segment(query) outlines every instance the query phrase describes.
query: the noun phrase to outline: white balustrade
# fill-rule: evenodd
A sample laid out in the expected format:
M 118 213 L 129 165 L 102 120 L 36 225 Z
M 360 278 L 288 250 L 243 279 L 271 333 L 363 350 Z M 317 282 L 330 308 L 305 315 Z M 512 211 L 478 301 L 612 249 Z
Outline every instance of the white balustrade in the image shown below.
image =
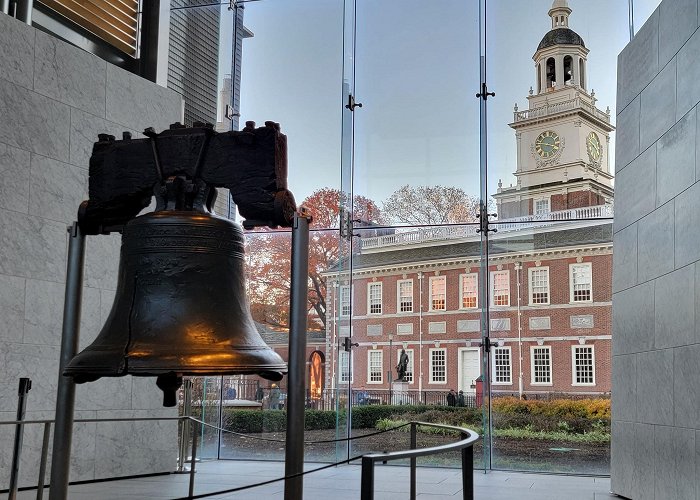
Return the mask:
M 361 248 L 365 250 L 385 247 L 421 244 L 452 240 L 478 237 L 478 225 L 473 223 L 469 225 L 447 226 L 438 226 L 416 229 L 404 229 L 398 228 L 395 234 L 366 238 L 361 238 Z M 581 221 L 610 218 L 614 217 L 614 208 L 612 204 L 606 204 L 565 210 L 492 221 L 491 226 L 498 229 L 498 233 L 550 226 L 563 221 Z

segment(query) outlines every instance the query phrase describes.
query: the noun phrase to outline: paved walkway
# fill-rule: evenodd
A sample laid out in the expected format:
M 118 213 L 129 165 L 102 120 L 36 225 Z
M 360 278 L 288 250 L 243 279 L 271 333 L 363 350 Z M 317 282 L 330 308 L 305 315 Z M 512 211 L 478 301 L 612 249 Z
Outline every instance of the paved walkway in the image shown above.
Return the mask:
M 478 470 L 475 474 L 475 500 L 597 500 L 617 498 L 608 493 L 610 488 L 610 478 L 515 473 L 495 471 L 487 473 Z M 160 476 L 71 486 L 69 492 L 70 500 L 173 499 L 187 496 L 189 476 L 178 474 Z M 215 461 L 197 464 L 195 495 L 215 492 L 281 477 L 285 469 L 282 462 Z M 304 476 L 304 498 L 312 500 L 360 500 L 360 465 L 345 465 L 328 469 Z M 461 472 L 455 469 L 419 468 L 417 474 L 418 499 L 461 499 Z M 375 500 L 407 500 L 409 492 L 409 468 L 400 466 L 378 465 L 375 474 Z M 284 483 L 280 482 L 237 492 L 206 497 L 213 499 L 250 500 L 283 499 Z M 18 500 L 30 500 L 36 497 L 36 491 L 25 491 L 18 494 Z M 324 465 L 322 464 L 306 464 L 307 471 Z M 43 497 L 48 498 L 48 490 Z M 0 497 L 6 499 L 6 494 Z

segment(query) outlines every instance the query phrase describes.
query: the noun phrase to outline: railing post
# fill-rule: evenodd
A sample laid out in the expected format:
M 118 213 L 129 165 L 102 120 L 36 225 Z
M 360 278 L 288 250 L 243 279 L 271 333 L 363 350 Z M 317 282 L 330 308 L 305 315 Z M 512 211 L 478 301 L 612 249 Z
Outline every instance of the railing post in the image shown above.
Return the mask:
M 179 453 L 177 467 L 177 472 L 183 472 L 187 453 L 187 444 L 189 443 L 191 436 L 191 420 L 186 418 L 180 421 L 181 427 L 181 433 L 179 447 Z M 185 379 L 183 382 L 183 416 L 186 417 L 191 417 L 192 389 L 193 382 L 189 379 Z
M 8 500 L 14 500 L 17 494 L 19 473 L 20 460 L 24 428 L 23 424 L 16 424 L 13 452 Z M 31 379 L 24 377 L 19 379 L 18 402 L 16 417 L 16 421 L 23 421 L 25 416 L 27 395 L 31 388 Z
M 473 446 L 470 446 L 463 448 L 461 452 L 462 464 L 462 478 L 463 500 L 474 500 L 474 489 L 473 466 Z M 464 432 L 462 435 L 462 439 L 469 438 Z
M 411 500 L 415 500 L 417 495 L 416 486 L 416 470 L 417 460 L 414 456 L 410 460 L 410 496 Z M 417 426 L 415 422 L 411 422 L 410 427 L 410 449 L 416 449 L 417 445 Z
M 50 484 L 49 500 L 66 500 L 69 480 L 71 445 L 73 428 L 75 395 L 75 384 L 72 378 L 63 375 L 63 370 L 76 354 L 78 350 L 84 265 L 85 245 L 85 236 L 81 233 L 78 223 L 74 222 L 72 226 L 68 228 L 69 235 L 65 296 L 56 404 Z
M 301 207 L 293 220 L 291 262 L 291 283 L 289 325 L 289 356 L 288 392 L 286 404 L 287 424 L 285 458 L 285 478 L 284 496 L 285 500 L 301 500 L 303 496 L 303 479 L 304 447 L 305 392 L 307 303 L 309 267 L 309 227 L 311 217 L 307 209 Z
M 191 463 L 190 467 L 189 488 L 189 495 L 191 498 L 194 494 L 195 478 L 195 464 L 196 460 L 197 438 L 198 432 L 194 432 L 192 435 L 192 440 Z M 200 428 L 201 426 L 204 424 L 200 424 Z
M 40 465 L 36 500 L 42 500 L 45 481 L 46 470 L 48 450 L 50 435 L 51 423 L 47 421 L 44 425 L 44 429 Z
M 373 500 L 374 486 L 374 462 L 371 458 L 363 457 L 361 464 L 361 500 Z

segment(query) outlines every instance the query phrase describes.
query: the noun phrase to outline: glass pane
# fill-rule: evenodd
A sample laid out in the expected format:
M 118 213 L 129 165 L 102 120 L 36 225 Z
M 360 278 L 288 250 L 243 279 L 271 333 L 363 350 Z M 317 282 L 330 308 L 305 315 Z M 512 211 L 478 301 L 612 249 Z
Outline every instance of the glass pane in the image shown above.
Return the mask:
M 243 3 L 246 38 L 242 41 L 240 106 L 241 124 L 252 119 L 260 126 L 268 119 L 281 124 L 281 130 L 288 138 L 288 157 L 289 187 L 299 204 L 305 200 L 312 204 L 329 189 L 337 191 L 340 187 L 340 149 L 341 129 L 340 116 L 342 93 L 343 0 L 264 0 Z M 314 222 L 314 227 L 322 228 L 332 224 L 337 227 L 337 220 L 319 219 Z
M 337 307 L 343 311 L 343 287 L 348 288 L 353 304 L 349 316 L 339 317 L 351 330 L 354 346 L 351 357 L 353 372 L 346 386 L 352 406 L 352 457 L 369 451 L 406 449 L 411 445 L 407 427 L 366 438 L 359 437 L 415 420 L 471 425 L 480 430 L 481 420 L 471 382 L 465 387 L 458 379 L 458 349 L 472 349 L 470 338 L 475 338 L 476 379 L 479 373 L 479 308 L 470 304 L 467 316 L 476 322 L 476 330 L 458 329 L 455 312 L 459 308 L 460 294 L 450 292 L 466 269 L 479 266 L 479 238 L 474 225 L 459 225 L 475 221 L 479 203 L 479 102 L 474 95 L 479 90 L 478 11 L 460 1 L 442 1 L 439 8 L 426 8 L 425 3 L 412 0 L 357 0 L 355 12 L 354 96 L 361 105 L 353 113 L 352 183 L 349 187 L 355 198 L 355 235 L 351 257 L 338 281 Z M 417 446 L 441 444 L 459 439 L 426 429 L 418 432 Z M 456 242 L 468 241 L 474 253 L 466 264 L 461 256 L 446 270 L 443 260 L 452 261 Z M 457 455 L 436 457 L 423 463 L 458 466 Z M 448 406 L 449 388 L 455 389 L 453 405 Z
M 541 1 L 487 0 L 487 66 L 489 87 L 498 97 L 489 100 L 488 152 L 489 191 L 498 214 L 489 249 L 490 298 L 489 312 L 493 439 L 492 468 L 602 474 L 609 473 L 610 391 L 612 228 L 614 181 L 614 125 L 616 94 L 616 56 L 629 40 L 628 1 L 569 0 L 564 2 Z

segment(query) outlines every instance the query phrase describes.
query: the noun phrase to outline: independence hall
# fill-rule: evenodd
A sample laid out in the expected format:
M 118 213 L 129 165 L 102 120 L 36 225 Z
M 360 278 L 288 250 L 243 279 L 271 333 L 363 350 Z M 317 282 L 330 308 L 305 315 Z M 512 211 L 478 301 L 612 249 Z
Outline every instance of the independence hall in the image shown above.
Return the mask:
M 352 258 L 352 275 L 329 271 L 329 309 L 333 314 L 327 328 L 328 354 L 327 386 L 341 388 L 349 383 L 359 391 L 389 390 L 402 349 L 410 358 L 405 382 L 400 388 L 410 394 L 418 390 L 422 401 L 451 390 L 473 393 L 482 374 L 482 315 L 487 305 L 489 317 L 491 382 L 493 393 L 533 396 L 556 393 L 599 395 L 611 392 L 612 209 L 613 189 L 609 155 L 610 111 L 598 109 L 594 91 L 588 86 L 586 65 L 589 52 L 580 36 L 568 28 L 568 9 L 550 11 L 555 29 L 546 34 L 533 54 L 536 87 L 529 90 L 527 110 L 514 109 L 511 127 L 515 132 L 516 159 L 515 185 L 505 186 L 500 180 L 494 197 L 499 218 L 491 221 L 488 272 L 481 271 L 481 235 L 477 233 L 478 225 L 448 226 L 397 230 L 394 234 L 359 238 L 358 248 Z M 489 304 L 480 304 L 479 286 L 488 285 Z M 349 336 L 356 345 L 349 353 L 342 348 L 342 338 Z

